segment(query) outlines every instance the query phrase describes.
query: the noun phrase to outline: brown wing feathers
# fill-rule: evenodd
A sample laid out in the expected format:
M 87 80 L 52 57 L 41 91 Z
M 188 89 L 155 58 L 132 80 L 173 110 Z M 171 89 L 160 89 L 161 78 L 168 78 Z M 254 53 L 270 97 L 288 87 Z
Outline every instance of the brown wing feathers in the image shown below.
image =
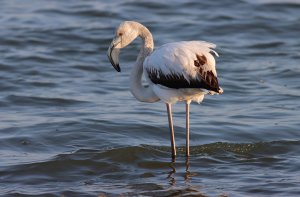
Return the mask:
M 207 65 L 207 59 L 204 55 L 200 55 L 196 54 L 196 60 L 194 60 L 194 65 L 198 71 L 198 75 L 201 80 L 200 80 L 196 78 L 190 78 L 189 81 L 186 80 L 183 74 L 178 73 L 170 74 L 164 74 L 161 70 L 153 69 L 148 69 L 146 70 L 151 81 L 155 84 L 159 84 L 167 87 L 176 89 L 185 88 L 199 88 L 206 89 L 212 91 L 219 92 L 220 89 L 218 84 L 218 80 L 211 70 L 206 70 L 204 66 Z
M 200 55 L 196 54 L 197 60 L 194 61 L 194 65 L 199 68 L 199 70 L 198 72 L 200 76 L 202 81 L 206 83 L 212 90 L 219 90 L 219 86 L 217 77 L 215 76 L 211 70 L 205 70 L 204 66 L 207 65 L 207 59 L 204 55 Z M 217 92 L 219 91 L 215 91 Z

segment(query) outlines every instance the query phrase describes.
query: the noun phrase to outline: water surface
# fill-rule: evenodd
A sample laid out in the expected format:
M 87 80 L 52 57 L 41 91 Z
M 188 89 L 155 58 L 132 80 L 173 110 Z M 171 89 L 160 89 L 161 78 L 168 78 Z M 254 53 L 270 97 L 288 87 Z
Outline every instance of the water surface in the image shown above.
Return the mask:
M 300 42 L 299 38 L 300 2 L 295 0 L 282 3 L 275 0 L 238 1 L 232 0 L 204 2 L 192 1 L 117 1 L 111 2 L 91 0 L 87 1 L 60 1 L 13 0 L 1 2 L 0 15 L 0 195 L 5 196 L 270 196 L 297 196 L 300 192 L 300 159 L 299 155 L 300 141 L 299 123 L 300 111 L 300 64 Z M 129 74 L 140 47 L 140 40 L 136 40 L 132 45 L 121 51 L 121 73 L 116 73 L 105 56 L 116 26 L 124 20 L 136 20 L 146 25 L 152 31 L 156 46 L 180 40 L 205 40 L 217 44 L 220 56 L 217 60 L 219 81 L 225 92 L 222 96 L 207 96 L 202 104 L 192 104 L 191 109 L 191 156 L 189 160 L 184 157 L 185 135 L 185 104 L 175 104 L 174 109 L 175 134 L 179 155 L 174 163 L 170 157 L 169 133 L 165 105 L 161 102 L 149 104 L 136 101 L 129 91 Z

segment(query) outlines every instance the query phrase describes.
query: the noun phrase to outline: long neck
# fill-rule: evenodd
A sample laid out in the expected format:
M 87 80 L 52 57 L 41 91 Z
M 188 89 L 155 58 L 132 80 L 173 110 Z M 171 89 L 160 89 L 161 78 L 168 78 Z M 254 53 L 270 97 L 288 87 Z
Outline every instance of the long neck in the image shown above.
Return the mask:
M 152 87 L 144 87 L 142 84 L 143 64 L 144 61 L 146 57 L 152 53 L 154 44 L 153 45 L 153 40 L 152 36 L 150 32 L 146 27 L 142 26 L 138 29 L 140 29 L 140 33 L 139 35 L 142 39 L 143 43 L 140 51 L 134 66 L 131 72 L 130 79 L 130 88 L 131 92 L 139 101 L 146 102 L 156 102 L 160 100 L 155 94 L 151 88 Z

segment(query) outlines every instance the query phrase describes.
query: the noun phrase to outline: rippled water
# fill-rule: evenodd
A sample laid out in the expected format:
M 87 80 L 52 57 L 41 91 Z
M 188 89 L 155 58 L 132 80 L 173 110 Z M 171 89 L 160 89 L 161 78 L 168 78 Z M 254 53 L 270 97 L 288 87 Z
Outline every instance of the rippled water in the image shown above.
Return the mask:
M 299 38 L 300 2 L 296 0 L 283 2 L 272 0 L 238 1 L 234 0 L 214 1 L 95 1 L 63 1 L 9 0 L 1 1 L 0 16 L 0 195 L 5 196 L 271 196 L 297 196 L 300 192 L 300 134 L 299 130 L 300 100 L 300 42 Z M 153 34 L 156 46 L 169 42 L 184 40 L 206 40 L 217 44 L 220 56 L 217 60 L 219 81 L 225 92 L 222 96 L 207 96 L 202 104 L 192 104 L 191 109 L 191 156 L 188 161 L 184 156 L 185 134 L 185 118 L 184 105 L 180 103 L 174 106 L 175 135 L 179 153 L 175 162 L 171 162 L 168 124 L 164 103 L 149 104 L 137 102 L 128 90 L 129 73 L 140 47 L 138 40 L 121 52 L 122 73 L 116 73 L 105 56 L 117 24 L 124 20 L 137 20 L 149 27 Z

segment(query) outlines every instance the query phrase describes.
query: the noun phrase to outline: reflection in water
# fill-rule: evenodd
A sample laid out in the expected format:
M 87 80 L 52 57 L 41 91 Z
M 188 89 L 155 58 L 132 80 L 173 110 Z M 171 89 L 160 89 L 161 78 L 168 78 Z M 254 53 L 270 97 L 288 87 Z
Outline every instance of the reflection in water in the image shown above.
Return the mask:
M 170 169 L 172 170 L 168 172 L 168 176 L 167 176 L 170 186 L 171 187 L 167 190 L 172 191 L 169 196 L 181 196 L 185 194 L 185 193 L 189 194 L 188 196 L 206 197 L 207 196 L 204 191 L 201 191 L 201 187 L 203 190 L 203 186 L 199 186 L 199 182 L 197 182 L 197 181 L 193 184 L 192 179 L 194 176 L 196 179 L 196 181 L 198 176 L 200 175 L 196 172 L 193 172 L 190 170 L 191 166 L 190 158 L 186 157 L 184 163 L 180 163 L 176 163 L 176 159 L 172 159 L 172 160 L 169 164 Z M 218 194 L 216 193 L 217 196 L 222 197 L 227 197 L 228 195 L 224 193 Z M 182 176 L 177 176 L 181 174 L 181 170 L 183 170 L 184 168 L 184 172 Z M 178 167 L 179 164 L 184 164 L 184 166 L 180 166 Z M 183 182 L 180 181 L 181 178 L 183 178 Z M 177 168 L 176 169 L 176 164 L 177 164 Z
M 181 163 L 176 163 L 176 159 L 174 158 L 169 164 L 170 169 L 171 167 L 171 171 L 168 172 L 168 176 L 167 177 L 169 181 L 170 187 L 169 189 L 173 190 L 175 193 L 173 194 L 175 195 L 179 194 L 175 192 L 179 192 L 181 194 L 185 193 L 186 192 L 191 194 L 191 192 L 194 196 L 198 196 L 200 197 L 205 196 L 202 191 L 199 191 L 199 185 L 195 186 L 192 185 L 191 177 L 192 179 L 192 177 L 197 175 L 197 173 L 193 172 L 190 171 L 190 158 L 186 156 L 184 164 L 184 168 L 178 166 L 176 171 L 176 166 L 177 165 Z M 181 174 L 181 169 L 184 169 L 184 172 L 182 176 L 177 176 Z M 183 182 L 180 181 L 180 177 L 181 179 L 183 176 Z M 180 183 L 183 183 L 183 185 L 180 185 Z M 177 186 L 176 184 L 177 182 Z
M 189 182 L 192 175 L 192 172 L 191 174 L 189 170 L 190 168 L 190 164 L 189 157 L 186 157 L 186 163 L 185 161 L 186 168 L 186 172 L 184 178 L 186 183 Z
M 176 184 L 176 171 L 177 173 L 175 165 L 176 159 L 174 158 L 171 159 L 173 160 L 169 163 L 169 168 L 170 166 L 171 170 L 168 174 L 168 175 L 167 179 L 168 177 L 171 186 L 175 186 Z M 196 175 L 196 173 L 191 173 L 190 170 L 190 161 L 189 157 L 186 157 L 185 164 L 185 172 L 183 177 L 184 177 L 185 184 L 186 183 L 190 183 L 190 181 L 191 177 Z
M 175 186 L 176 182 L 176 178 L 175 180 L 174 176 L 176 172 L 176 168 L 174 166 L 176 160 L 177 159 L 173 157 L 171 163 L 170 161 L 169 166 L 172 170 L 168 173 L 168 177 L 167 177 L 169 180 L 169 182 L 171 186 Z

